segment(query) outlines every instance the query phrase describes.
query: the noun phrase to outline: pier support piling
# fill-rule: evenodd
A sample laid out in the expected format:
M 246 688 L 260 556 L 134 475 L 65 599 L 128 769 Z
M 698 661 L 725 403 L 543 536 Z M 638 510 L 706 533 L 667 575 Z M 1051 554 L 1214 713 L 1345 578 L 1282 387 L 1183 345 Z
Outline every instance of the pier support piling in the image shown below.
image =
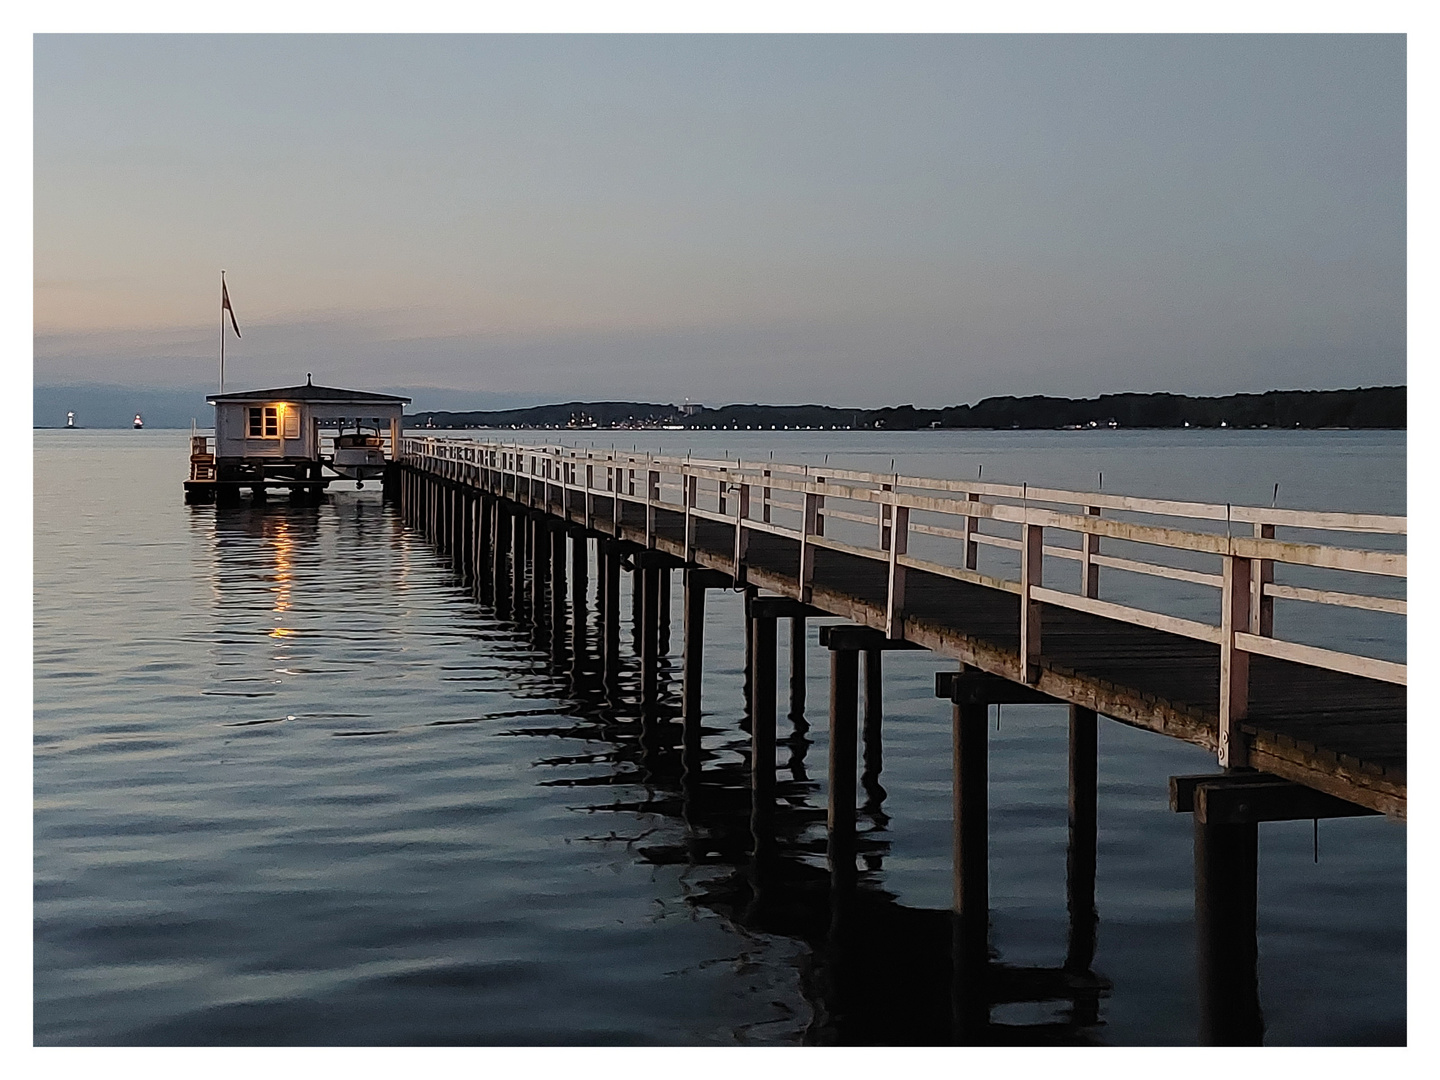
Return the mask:
M 519 619 L 523 606 L 525 574 L 526 526 L 526 518 L 521 508 L 517 504 L 510 514 L 510 574 L 511 578 L 510 599 L 513 617 Z
M 753 673 L 753 628 L 751 606 L 758 594 L 758 587 L 746 585 L 743 592 L 743 612 L 745 636 L 745 644 L 742 693 L 745 704 L 745 711 L 741 721 L 741 728 L 748 733 L 750 729 L 750 720 L 749 711 Z
M 1264 1029 L 1258 991 L 1256 922 L 1258 829 L 1256 824 L 1210 824 L 1196 815 L 1194 830 L 1196 948 L 1200 1006 L 1199 1038 L 1202 1045 L 1261 1045 Z
M 776 699 L 777 653 L 776 618 L 762 610 L 757 602 L 752 607 L 753 670 L 750 701 L 751 737 L 752 818 L 768 817 L 775 778 Z
M 701 724 L 705 607 L 705 594 L 707 590 L 727 587 L 732 580 L 727 576 L 712 570 L 689 567 L 684 570 L 682 628 L 683 633 L 681 706 L 682 726 L 682 759 L 687 779 L 699 776 L 702 730 Z
M 585 608 L 588 589 L 589 563 L 588 538 L 582 529 L 572 529 L 570 533 L 571 541 L 571 565 L 572 607 L 578 612 Z
M 861 785 L 865 795 L 865 809 L 872 814 L 878 813 L 887 793 L 878 781 L 883 765 L 882 717 L 883 713 L 882 650 L 877 648 L 865 649 L 864 709 L 861 739 L 863 748 Z
M 513 588 L 509 586 L 510 573 L 509 564 L 513 540 L 513 523 L 508 504 L 503 499 L 496 499 L 494 513 L 495 541 L 492 548 L 492 580 L 497 602 L 497 612 L 507 617 L 512 604 Z
M 952 951 L 954 1012 L 959 1031 L 973 1036 L 988 1024 L 988 787 L 987 704 L 956 704 L 952 708 L 952 763 L 953 869 L 954 873 Z
M 659 655 L 668 655 L 670 649 L 671 571 L 667 562 L 657 568 L 658 577 L 656 598 L 657 602 L 657 629 Z
M 659 616 L 659 597 L 661 569 L 656 560 L 649 552 L 637 555 L 637 577 L 639 588 L 636 592 L 636 605 L 638 613 L 641 665 L 641 707 L 647 711 L 654 708 L 658 698 Z
M 794 615 L 790 620 L 789 687 L 790 699 L 789 720 L 798 728 L 806 726 L 804 716 L 806 700 L 806 671 L 807 619 L 802 615 Z
M 566 530 L 560 526 L 549 528 L 549 561 L 550 565 L 549 620 L 551 628 L 551 654 L 558 658 L 563 652 L 565 641 L 567 587 L 566 582 L 567 567 Z
M 620 665 L 619 647 L 620 639 L 620 593 L 621 553 L 619 545 L 615 541 L 601 540 L 598 548 L 601 567 L 601 585 L 602 659 L 605 684 L 612 694 L 617 690 Z
M 1093 710 L 1073 705 L 1069 707 L 1067 891 L 1067 907 L 1069 915 L 1069 936 L 1065 966 L 1068 971 L 1087 972 L 1093 963 L 1098 919 L 1095 902 L 1097 835 L 1097 714 Z
M 532 509 L 529 513 L 529 533 L 528 550 L 530 565 L 530 608 L 532 624 L 539 626 L 545 624 L 547 611 L 546 594 L 548 579 L 550 548 L 548 523 L 544 511 Z
M 856 781 L 858 702 L 858 655 L 854 649 L 832 647 L 831 654 L 827 820 L 828 843 L 827 848 L 832 883 L 844 887 L 856 875 L 855 856 Z

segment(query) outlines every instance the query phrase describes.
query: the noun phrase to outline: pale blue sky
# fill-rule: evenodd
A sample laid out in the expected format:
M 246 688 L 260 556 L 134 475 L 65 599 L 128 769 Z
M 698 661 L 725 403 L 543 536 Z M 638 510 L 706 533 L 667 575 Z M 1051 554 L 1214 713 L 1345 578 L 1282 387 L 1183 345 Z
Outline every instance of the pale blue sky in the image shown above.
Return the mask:
M 945 404 L 1005 393 L 1083 395 L 1131 389 L 1207 393 L 1405 382 L 1405 43 L 1402 37 L 258 37 L 38 36 L 35 51 L 36 381 L 209 386 L 216 372 L 219 267 L 226 267 L 244 339 L 226 346 L 231 386 L 315 379 L 341 385 L 457 389 L 456 402 L 614 398 Z

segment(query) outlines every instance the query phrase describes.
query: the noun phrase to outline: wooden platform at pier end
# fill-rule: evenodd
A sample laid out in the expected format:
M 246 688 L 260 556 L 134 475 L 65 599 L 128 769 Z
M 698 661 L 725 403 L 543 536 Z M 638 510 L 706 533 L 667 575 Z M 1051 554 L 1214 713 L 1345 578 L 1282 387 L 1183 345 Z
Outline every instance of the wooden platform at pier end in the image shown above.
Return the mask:
M 1222 629 L 1248 665 L 1247 706 L 1231 722 L 1231 739 L 1244 745 L 1241 763 L 1394 817 L 1406 816 L 1406 694 L 1404 666 L 1272 640 L 1265 631 L 1253 634 L 1173 618 L 1055 593 L 1032 583 L 995 580 L 961 568 L 927 570 L 903 554 L 887 556 L 884 539 L 872 553 L 800 530 L 787 530 L 755 519 L 761 479 L 733 463 L 705 463 L 725 475 L 716 485 L 721 511 L 699 512 L 693 482 L 682 477 L 679 506 L 660 499 L 657 479 L 647 500 L 644 475 L 630 496 L 638 472 L 658 477 L 662 467 L 707 476 L 695 463 L 657 465 L 658 459 L 627 456 L 625 490 L 617 495 L 617 457 L 589 462 L 613 470 L 605 491 L 560 458 L 574 450 L 516 447 L 515 459 L 554 452 L 554 475 L 496 467 L 501 457 L 482 457 L 482 463 L 437 459 L 410 447 L 406 463 L 591 529 L 738 578 L 759 589 L 804 601 L 826 613 L 872 627 L 988 673 L 1028 685 L 1059 702 L 1083 706 L 1115 720 L 1219 751 L 1222 731 Z M 1221 507 L 1227 529 L 1244 527 L 1244 538 L 1145 528 L 1107 518 L 1089 518 L 1096 534 L 1219 553 L 1245 571 L 1264 565 L 1257 594 L 1404 613 L 1404 600 L 1270 586 L 1269 558 L 1349 571 L 1361 568 L 1403 579 L 1405 555 L 1280 542 L 1256 509 Z M 903 505 L 1019 523 L 1021 530 L 1040 527 L 1080 531 L 1074 516 L 1002 503 L 1007 498 L 1055 504 L 1063 501 L 1155 513 L 1139 501 L 1097 494 L 1002 490 L 1000 485 L 969 485 L 997 502 L 950 502 L 922 495 L 902 496 L 876 476 L 866 488 L 855 473 L 829 472 L 818 489 L 813 476 L 786 479 L 776 462 L 763 478 L 767 502 L 776 492 L 803 495 L 797 511 L 830 501 L 832 517 L 861 521 L 861 515 L 838 511 L 840 497 L 869 502 L 883 537 L 886 520 L 904 529 Z M 1285 528 L 1355 528 L 1404 536 L 1404 519 L 1280 510 L 1266 514 Z M 1027 588 L 1038 620 L 1040 648 L 1022 660 L 1021 604 Z M 1220 576 L 1159 565 L 1147 573 L 1220 586 Z M 1043 547 L 1043 559 L 1099 551 L 1087 532 L 1078 549 Z M 1190 505 L 1195 516 L 1215 518 L 1217 508 L 1166 502 L 1163 512 Z M 895 597 L 894 564 L 906 565 L 902 606 Z M 744 510 L 734 509 L 736 480 L 747 484 Z M 945 493 L 978 499 L 959 482 L 946 482 Z M 1097 564 L 1125 569 L 1126 560 L 1094 555 Z M 1075 608 L 1088 606 L 1120 612 L 1120 618 Z M 1021 541 L 990 538 L 987 542 L 1021 549 Z M 743 543 L 736 545 L 737 516 L 743 523 Z

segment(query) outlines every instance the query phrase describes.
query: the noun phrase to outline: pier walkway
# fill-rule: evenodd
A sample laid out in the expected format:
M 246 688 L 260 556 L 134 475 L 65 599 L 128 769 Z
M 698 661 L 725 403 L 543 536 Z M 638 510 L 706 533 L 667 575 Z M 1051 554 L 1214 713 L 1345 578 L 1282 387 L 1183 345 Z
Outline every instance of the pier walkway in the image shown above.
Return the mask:
M 707 589 L 744 590 L 746 616 L 745 689 L 755 864 L 764 866 L 776 823 L 777 621 L 790 621 L 791 715 L 803 714 L 807 619 L 846 620 L 820 626 L 819 643 L 830 652 L 826 838 L 834 928 L 843 926 L 856 879 L 857 748 L 879 761 L 883 653 L 921 648 L 958 662 L 936 676 L 936 694 L 952 704 L 954 883 L 951 972 L 957 1030 L 976 1040 L 994 1037 L 989 1010 L 1009 992 L 989 953 L 987 717 L 990 705 L 1055 703 L 1069 705 L 1067 902 L 1072 932 L 1065 966 L 1043 975 L 1043 995 L 1093 998 L 1106 984 L 1093 971 L 1097 834 L 1097 720 L 1102 716 L 1207 748 L 1217 755 L 1216 773 L 1168 778 L 1171 810 L 1193 815 L 1196 946 L 1202 1042 L 1255 1044 L 1264 1038 L 1257 979 L 1257 825 L 1269 821 L 1406 813 L 1406 664 L 1353 650 L 1355 641 L 1378 653 L 1405 641 L 1405 517 L 1223 505 L 760 462 L 715 461 L 461 439 L 405 438 L 385 489 L 398 495 L 406 523 L 424 533 L 497 606 L 549 626 L 554 649 L 571 633 L 580 664 L 591 566 L 595 565 L 598 650 L 607 696 L 635 694 L 652 744 L 679 741 L 685 776 L 700 777 L 704 611 Z M 670 573 L 685 573 L 679 731 L 661 706 L 660 680 L 669 638 Z M 638 688 L 621 687 L 621 571 L 629 571 L 639 659 Z
M 703 568 L 883 633 L 888 642 L 914 644 L 1041 695 L 1214 750 L 1221 766 L 1254 768 L 1373 810 L 1404 818 L 1406 795 L 1406 665 L 1293 642 L 1274 633 L 1274 600 L 1405 615 L 1406 557 L 1399 544 L 1347 546 L 1275 538 L 1275 532 L 1404 541 L 1406 518 L 1195 503 L 801 467 L 433 439 L 406 439 L 401 459 L 412 468 L 550 515 L 568 525 L 672 557 L 676 565 Z M 1204 621 L 1108 600 L 1101 596 L 1101 570 L 1210 589 L 1215 619 Z M 1383 579 L 1392 589 L 1363 592 L 1275 584 L 1276 565 Z M 979 571 L 982 549 L 1011 554 L 1011 573 Z M 1154 553 L 1147 559 L 1100 552 L 1105 539 Z M 857 525 L 862 537 L 839 539 L 837 525 Z M 920 540 L 942 540 L 923 558 L 914 553 Z

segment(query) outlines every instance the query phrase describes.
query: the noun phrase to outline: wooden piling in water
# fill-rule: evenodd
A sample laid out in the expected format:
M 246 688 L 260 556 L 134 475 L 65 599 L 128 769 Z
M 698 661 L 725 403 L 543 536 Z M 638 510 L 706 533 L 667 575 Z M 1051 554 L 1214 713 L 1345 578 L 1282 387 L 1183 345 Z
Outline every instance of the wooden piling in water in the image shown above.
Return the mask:
M 1097 839 L 1097 715 L 1094 710 L 1072 705 L 1069 709 L 1068 775 L 1067 908 L 1069 915 L 1069 936 L 1065 966 L 1068 971 L 1088 971 L 1093 963 L 1098 918 L 1095 902 Z
M 1264 1029 L 1258 994 L 1256 922 L 1258 834 L 1256 823 L 1216 824 L 1205 822 L 1197 813 L 1194 828 L 1196 957 L 1199 986 L 1199 1041 L 1204 1045 L 1261 1045 Z
M 643 709 L 653 709 L 658 699 L 659 627 L 659 613 L 660 567 L 657 560 L 649 552 L 636 555 L 638 565 L 636 573 L 639 586 L 635 596 L 638 614 L 641 666 L 641 704 Z
M 521 614 L 524 606 L 525 588 L 525 567 L 527 527 L 525 514 L 517 508 L 510 514 L 511 532 L 510 557 L 510 570 L 511 578 L 510 601 L 512 616 L 518 618 Z
M 657 626 L 658 652 L 660 656 L 667 656 L 670 651 L 671 572 L 667 561 L 659 565 L 657 569 L 658 576 L 656 597 L 657 601 Z
M 858 656 L 854 649 L 831 648 L 831 661 L 827 806 L 828 858 L 833 881 L 846 881 L 855 875 L 855 846 L 857 737 L 858 709 Z
M 698 729 L 701 712 L 701 687 L 703 675 L 703 653 L 705 610 L 705 587 L 702 576 L 705 572 L 689 568 L 684 574 L 682 678 L 682 719 L 685 730 L 685 747 L 689 749 L 693 730 L 698 746 Z
M 882 727 L 883 711 L 882 650 L 877 648 L 865 649 L 864 706 L 861 735 L 862 752 L 861 769 L 861 786 L 864 792 L 866 810 L 873 814 L 878 812 L 886 794 L 879 781 L 883 765 L 883 748 Z
M 552 630 L 552 649 L 559 648 L 564 642 L 563 628 L 565 624 L 565 614 L 567 594 L 567 565 L 566 532 L 561 526 L 550 529 L 550 619 Z
M 509 586 L 510 575 L 509 564 L 513 539 L 512 516 L 506 503 L 502 500 L 496 499 L 494 507 L 493 518 L 494 540 L 492 548 L 491 574 L 496 601 L 497 611 L 502 617 L 508 616 L 513 594 Z
M 775 775 L 777 642 L 776 617 L 756 611 L 752 618 L 752 633 L 754 666 L 751 687 L 750 715 L 751 719 L 751 770 L 753 798 L 758 802 L 772 800 Z
M 789 718 L 796 727 L 804 724 L 804 714 L 806 699 L 806 680 L 807 622 L 805 616 L 797 615 L 790 618 L 789 689 L 790 699 Z
M 753 677 L 753 628 L 751 604 L 758 595 L 758 588 L 746 584 L 743 593 L 743 609 L 745 645 L 742 694 L 746 709 L 741 722 L 741 728 L 748 733 L 750 729 L 749 708 Z
M 584 608 L 588 589 L 589 565 L 589 540 L 583 529 L 572 529 L 570 533 L 571 543 L 571 568 L 570 577 L 572 588 L 572 607 L 578 611 Z
M 609 540 L 601 540 L 599 544 L 599 553 L 602 569 L 601 607 L 603 670 L 606 685 L 613 693 L 617 684 L 620 665 L 619 647 L 620 639 L 620 595 L 621 553 L 619 544 Z
M 955 703 L 952 710 L 953 924 L 952 949 L 954 1007 L 958 1029 L 973 1035 L 988 1023 L 988 715 L 988 705 Z

